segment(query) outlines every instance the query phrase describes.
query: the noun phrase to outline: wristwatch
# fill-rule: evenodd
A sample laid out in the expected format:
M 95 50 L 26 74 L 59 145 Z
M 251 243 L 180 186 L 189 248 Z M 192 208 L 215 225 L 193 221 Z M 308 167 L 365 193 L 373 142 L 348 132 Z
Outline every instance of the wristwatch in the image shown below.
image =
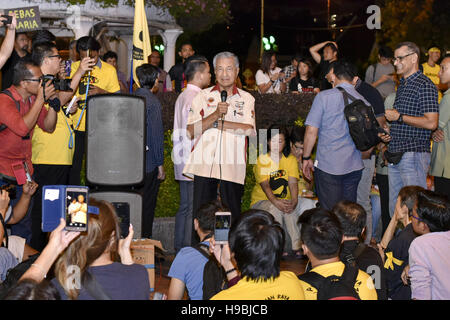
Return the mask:
M 215 121 L 213 124 L 213 128 L 218 128 L 218 121 Z
M 397 120 L 398 123 L 402 124 L 403 122 L 403 116 L 404 115 L 400 114 L 398 119 Z

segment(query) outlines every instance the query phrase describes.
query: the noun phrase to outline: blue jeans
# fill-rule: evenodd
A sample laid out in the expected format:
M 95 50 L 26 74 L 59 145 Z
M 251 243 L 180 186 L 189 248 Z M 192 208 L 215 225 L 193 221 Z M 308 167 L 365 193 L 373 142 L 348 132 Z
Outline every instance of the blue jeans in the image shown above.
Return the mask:
M 368 245 L 372 237 L 372 227 L 373 223 L 372 216 L 372 210 L 370 196 L 372 184 L 375 168 L 375 156 L 373 155 L 368 159 L 363 159 L 364 167 L 362 174 L 361 179 L 358 185 L 357 194 L 357 203 L 363 207 L 366 212 L 366 236 L 365 243 Z
M 24 218 L 16 224 L 10 226 L 11 228 L 11 235 L 16 235 L 26 239 L 26 243 L 29 244 L 31 239 L 32 231 L 31 225 L 32 227 L 31 211 L 33 204 L 33 198 L 32 196 L 28 210 Z M 23 190 L 22 186 L 16 184 L 16 195 L 15 199 L 10 200 L 11 207 L 14 207 L 19 200 L 22 194 Z M 0 186 L 5 185 L 10 183 L 0 178 Z
M 422 152 L 405 152 L 401 160 L 397 165 L 389 164 L 388 168 L 389 184 L 389 208 L 391 218 L 393 215 L 398 194 L 402 187 L 407 186 L 420 186 L 426 189 L 427 187 L 426 179 L 430 163 L 430 153 Z
M 380 196 L 375 194 L 371 194 L 371 198 L 370 196 L 372 207 L 372 214 L 371 212 L 372 218 L 372 230 L 371 237 L 376 239 L 378 242 L 381 241 L 381 236 L 377 232 L 378 223 L 380 222 L 381 216 L 381 205 Z
M 190 246 L 191 240 L 193 213 L 193 203 L 194 181 L 179 181 L 180 189 L 180 204 L 179 209 L 175 217 L 175 239 L 174 246 L 177 254 L 182 247 Z
M 357 188 L 362 175 L 362 169 L 343 175 L 332 175 L 320 170 L 316 167 L 314 170 L 314 177 L 316 192 L 321 207 L 327 210 L 331 210 L 336 203 L 342 200 L 348 200 L 354 202 L 357 200 Z

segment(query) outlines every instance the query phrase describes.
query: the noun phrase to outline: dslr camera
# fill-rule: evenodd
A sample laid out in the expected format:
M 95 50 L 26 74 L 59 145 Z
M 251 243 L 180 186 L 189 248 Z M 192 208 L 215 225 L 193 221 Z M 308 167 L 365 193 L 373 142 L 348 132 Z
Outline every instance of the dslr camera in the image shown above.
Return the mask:
M 72 91 L 71 86 L 70 88 L 71 80 L 72 79 L 59 79 L 57 78 L 53 75 L 48 75 L 48 74 L 42 76 L 43 84 L 45 85 L 46 82 L 50 80 L 51 82 L 54 86 L 55 90 L 60 91 Z

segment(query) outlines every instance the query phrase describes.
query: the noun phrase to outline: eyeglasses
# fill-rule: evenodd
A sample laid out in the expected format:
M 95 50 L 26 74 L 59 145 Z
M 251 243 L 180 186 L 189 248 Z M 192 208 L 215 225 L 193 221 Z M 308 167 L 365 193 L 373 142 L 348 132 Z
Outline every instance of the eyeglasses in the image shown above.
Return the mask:
M 26 81 L 39 82 L 41 81 L 40 77 L 39 79 L 23 79 L 23 81 Z
M 57 54 L 59 55 L 51 55 L 46 57 L 52 58 L 56 57 L 60 59 L 61 57 L 61 55 Z
M 398 61 L 401 61 L 405 58 L 415 53 L 416 52 L 412 52 L 408 54 L 403 56 L 396 57 L 395 56 L 393 60 L 394 62 Z

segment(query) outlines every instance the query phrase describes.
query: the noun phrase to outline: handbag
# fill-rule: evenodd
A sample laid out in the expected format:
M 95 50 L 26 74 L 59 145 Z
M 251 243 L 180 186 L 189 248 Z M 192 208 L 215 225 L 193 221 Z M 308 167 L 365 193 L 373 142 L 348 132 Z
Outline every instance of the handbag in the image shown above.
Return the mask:
M 390 152 L 386 150 L 384 153 L 384 157 L 388 162 L 389 163 L 396 165 L 397 164 L 400 162 L 404 153 L 405 152 Z

